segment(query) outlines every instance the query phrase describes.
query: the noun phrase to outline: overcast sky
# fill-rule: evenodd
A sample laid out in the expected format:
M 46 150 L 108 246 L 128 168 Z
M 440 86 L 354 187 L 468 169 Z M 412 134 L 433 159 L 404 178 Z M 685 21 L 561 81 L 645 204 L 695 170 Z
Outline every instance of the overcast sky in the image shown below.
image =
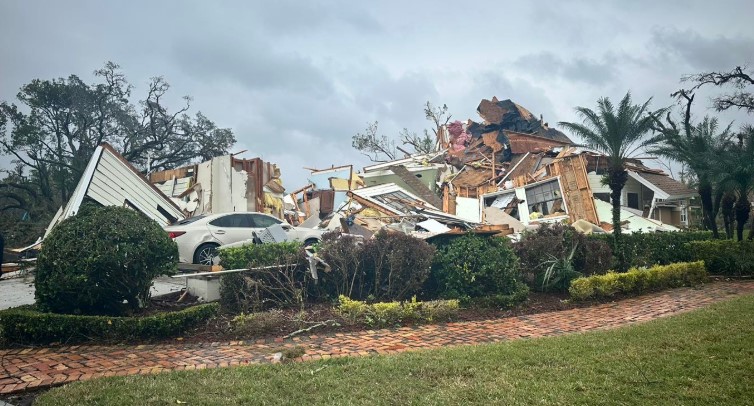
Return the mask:
M 455 119 L 478 119 L 475 109 L 482 98 L 512 99 L 552 124 L 576 120 L 574 106 L 594 107 L 601 95 L 618 100 L 630 89 L 637 103 L 653 96 L 655 108 L 673 103 L 668 94 L 678 89 L 681 75 L 711 70 L 725 70 L 754 61 L 753 1 L 566 1 L 506 2 L 379 1 L 375 2 L 343 1 L 64 1 L 0 0 L 0 100 L 13 101 L 20 86 L 35 78 L 48 79 L 76 74 L 91 83 L 93 71 L 109 60 L 119 64 L 135 88 L 134 95 L 142 98 L 149 77 L 163 75 L 172 86 L 171 108 L 177 108 L 183 94 L 194 97 L 192 112 L 201 111 L 220 126 L 232 128 L 238 140 L 235 150 L 249 149 L 245 157 L 259 156 L 281 166 L 285 184 L 290 190 L 306 184 L 306 167 L 326 167 L 351 163 L 363 166 L 368 161 L 351 147 L 351 136 L 365 128 L 368 122 L 379 120 L 382 133 L 393 136 L 404 126 L 417 133 L 428 126 L 422 111 L 423 103 L 446 104 Z M 696 115 L 710 114 L 708 95 L 701 95 Z M 742 114 L 727 114 L 721 117 L 739 124 L 754 120 Z M 7 167 L 10 160 L 0 160 Z

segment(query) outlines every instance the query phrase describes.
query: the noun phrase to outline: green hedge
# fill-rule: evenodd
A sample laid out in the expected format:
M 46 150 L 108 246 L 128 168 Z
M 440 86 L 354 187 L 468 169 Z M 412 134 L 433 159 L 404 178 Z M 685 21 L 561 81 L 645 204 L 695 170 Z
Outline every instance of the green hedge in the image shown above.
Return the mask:
M 195 306 L 175 312 L 163 313 L 142 317 L 117 317 L 72 315 L 40 312 L 31 307 L 9 309 L 0 312 L 0 336 L 6 343 L 27 344 L 45 344 L 55 342 L 71 343 L 95 340 L 122 340 L 163 338 L 178 335 L 201 322 L 215 315 L 219 307 L 215 302 Z
M 647 267 L 655 265 L 664 265 L 681 262 L 687 262 L 695 260 L 692 253 L 686 243 L 693 241 L 709 240 L 713 238 L 712 233 L 707 231 L 686 232 L 634 233 L 621 235 L 627 264 L 631 267 Z M 591 235 L 590 238 L 606 241 L 613 248 L 613 234 L 603 234 L 601 235 Z
M 508 238 L 486 237 L 468 234 L 453 240 L 448 244 L 440 247 L 435 256 L 432 271 L 432 276 L 425 287 L 425 296 L 430 297 L 439 297 L 447 299 L 458 299 L 464 304 L 471 303 L 484 306 L 499 307 L 510 307 L 526 299 L 529 289 L 522 281 L 518 259 Z
M 398 325 L 407 321 L 420 322 L 449 321 L 457 316 L 459 307 L 459 300 L 416 301 L 415 297 L 411 301 L 399 302 L 381 302 L 370 304 L 363 301 L 352 300 L 342 295 L 339 298 L 338 314 L 347 322 L 353 324 L 363 323 L 370 326 L 383 327 Z
M 744 241 L 738 242 L 730 240 L 713 240 L 711 241 L 700 241 L 690 242 L 686 244 L 688 250 L 691 252 L 694 259 L 704 261 L 708 272 L 713 275 L 739 276 L 748 275 L 754 275 L 754 241 Z
M 708 279 L 703 260 L 698 262 L 678 263 L 667 265 L 658 265 L 647 269 L 639 268 L 633 268 L 624 273 L 617 273 L 611 272 L 604 275 L 597 275 L 573 280 L 569 290 L 571 297 L 577 300 L 583 300 L 595 298 L 608 298 L 620 294 L 637 294 L 649 291 L 659 290 L 684 286 L 693 286 L 704 282 Z

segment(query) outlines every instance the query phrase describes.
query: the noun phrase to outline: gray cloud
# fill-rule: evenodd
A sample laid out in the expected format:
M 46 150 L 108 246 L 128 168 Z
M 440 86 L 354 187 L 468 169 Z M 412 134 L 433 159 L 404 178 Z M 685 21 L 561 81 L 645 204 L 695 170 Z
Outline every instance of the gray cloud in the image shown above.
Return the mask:
M 263 27 L 265 31 L 279 35 L 286 36 L 310 33 L 314 31 L 331 31 L 336 32 L 345 29 L 352 32 L 377 34 L 383 32 L 383 27 L 374 17 L 371 13 L 361 7 L 357 2 L 345 1 L 304 2 L 289 0 L 266 1 L 263 7 L 250 7 L 250 14 L 254 22 Z
M 248 156 L 258 155 L 280 164 L 287 187 L 296 188 L 306 181 L 304 166 L 323 167 L 353 162 L 361 166 L 366 160 L 350 147 L 351 136 L 376 119 L 385 135 L 396 135 L 403 127 L 419 132 L 428 126 L 421 109 L 425 101 L 448 105 L 455 119 L 478 118 L 475 110 L 481 98 L 510 98 L 551 123 L 575 120 L 573 106 L 593 106 L 598 97 L 620 98 L 630 87 L 637 101 L 656 95 L 655 106 L 672 104 L 667 95 L 678 87 L 681 75 L 708 69 L 728 69 L 751 58 L 754 35 L 750 28 L 751 1 L 731 0 L 729 7 L 698 0 L 689 6 L 643 0 L 635 2 L 563 2 L 551 0 L 529 4 L 481 0 L 476 4 L 395 1 L 365 3 L 342 0 L 315 2 L 232 0 L 211 3 L 197 0 L 106 2 L 93 0 L 37 1 L 0 1 L 0 100 L 11 101 L 20 86 L 35 78 L 46 79 L 76 74 L 91 82 L 91 72 L 109 59 L 120 64 L 135 87 L 134 96 L 142 98 L 149 76 L 162 75 L 173 85 L 168 104 L 173 109 L 185 93 L 194 97 L 192 112 L 200 110 L 222 127 L 232 127 L 239 141 L 236 150 L 249 149 Z M 8 164 L 0 158 L 0 168 Z
M 223 78 L 234 81 L 245 86 L 251 91 L 274 89 L 286 89 L 293 92 L 312 92 L 322 95 L 332 91 L 331 80 L 307 58 L 294 52 L 290 52 L 275 50 L 267 43 L 251 38 L 241 44 L 232 44 L 222 37 L 208 38 L 192 37 L 179 39 L 173 46 L 173 55 L 177 66 L 179 66 L 187 73 L 202 80 L 215 81 Z
M 670 28 L 652 30 L 652 43 L 658 50 L 683 61 L 696 70 L 727 70 L 746 63 L 754 62 L 754 38 L 738 36 L 732 37 L 722 35 L 704 36 L 690 29 L 682 30 Z
M 615 79 L 615 67 L 612 61 L 607 58 L 603 57 L 603 61 L 598 61 L 594 59 L 578 57 L 570 59 L 564 59 L 550 52 L 543 52 L 539 53 L 525 55 L 519 58 L 514 62 L 514 66 L 522 70 L 527 70 L 536 75 L 561 77 L 569 81 L 580 82 L 593 85 L 601 85 Z

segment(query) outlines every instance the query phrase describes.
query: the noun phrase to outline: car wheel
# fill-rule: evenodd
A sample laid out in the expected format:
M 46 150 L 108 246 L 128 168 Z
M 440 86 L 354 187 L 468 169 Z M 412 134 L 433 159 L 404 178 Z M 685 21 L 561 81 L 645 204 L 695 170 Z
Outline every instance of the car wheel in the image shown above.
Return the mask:
M 211 243 L 206 243 L 199 246 L 196 251 L 194 255 L 193 261 L 195 264 L 208 265 L 213 265 L 214 258 L 217 256 L 217 251 L 218 245 Z
M 319 243 L 319 240 L 314 238 L 312 238 L 304 241 L 304 247 L 308 247 L 313 245 Z

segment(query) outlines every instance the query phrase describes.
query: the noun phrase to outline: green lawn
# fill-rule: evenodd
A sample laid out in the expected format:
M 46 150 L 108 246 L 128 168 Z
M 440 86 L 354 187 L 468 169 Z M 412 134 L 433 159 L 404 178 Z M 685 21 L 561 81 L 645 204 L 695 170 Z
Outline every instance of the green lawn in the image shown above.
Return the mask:
M 50 391 L 38 398 L 38 405 L 98 404 L 103 405 L 175 405 L 185 401 L 190 405 L 281 404 L 541 404 L 726 405 L 754 403 L 754 296 L 748 296 L 683 315 L 618 330 L 490 345 L 419 352 L 401 355 L 173 373 L 151 376 L 109 378 L 73 384 Z

